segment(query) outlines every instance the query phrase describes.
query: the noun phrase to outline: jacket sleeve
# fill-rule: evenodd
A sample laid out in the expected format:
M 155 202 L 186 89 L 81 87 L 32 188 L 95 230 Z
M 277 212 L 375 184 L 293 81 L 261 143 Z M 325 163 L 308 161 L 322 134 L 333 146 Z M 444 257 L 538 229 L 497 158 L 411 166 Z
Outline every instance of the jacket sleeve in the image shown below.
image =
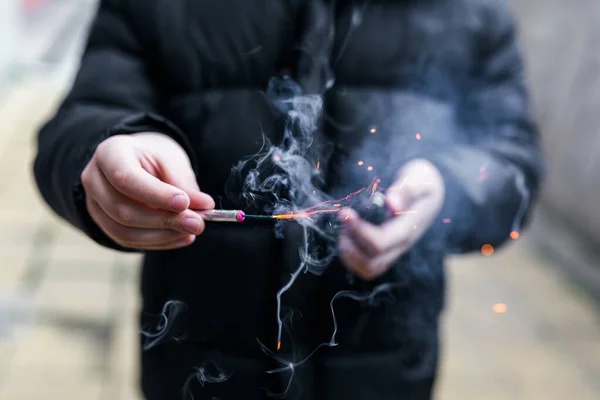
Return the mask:
M 453 253 L 477 250 L 487 243 L 495 247 L 504 243 L 513 231 L 518 232 L 523 226 L 532 203 L 536 196 L 542 173 L 542 166 L 537 133 L 529 111 L 527 93 L 524 82 L 523 64 L 516 40 L 514 22 L 508 10 L 504 9 L 499 12 L 491 12 L 485 23 L 485 31 L 478 39 L 479 53 L 460 103 L 458 114 L 459 138 L 452 143 L 441 144 L 429 150 L 425 156 L 440 170 L 446 183 L 446 200 L 439 218 L 430 231 L 437 246 L 442 246 L 444 251 Z
M 143 50 L 132 24 L 133 20 L 127 0 L 102 0 L 91 29 L 79 71 L 71 89 L 54 117 L 42 127 L 38 135 L 38 150 L 34 165 L 34 173 L 37 184 L 44 199 L 56 213 L 102 245 L 123 250 L 109 239 L 94 223 L 88 213 L 85 204 L 85 195 L 80 180 L 81 173 L 91 158 L 98 144 L 112 135 L 151 131 L 167 134 L 179 142 L 185 148 L 194 164 L 193 154 L 183 133 L 169 121 L 157 115 L 160 95 L 154 81 L 150 78 L 149 65 L 143 54 Z

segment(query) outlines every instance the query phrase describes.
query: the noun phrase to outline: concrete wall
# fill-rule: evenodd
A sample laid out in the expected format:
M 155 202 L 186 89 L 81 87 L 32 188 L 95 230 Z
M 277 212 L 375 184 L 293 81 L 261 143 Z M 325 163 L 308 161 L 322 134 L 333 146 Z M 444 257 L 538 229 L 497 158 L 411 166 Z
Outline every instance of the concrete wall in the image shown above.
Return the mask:
M 0 85 L 6 77 L 6 75 L 14 60 L 18 55 L 19 41 L 21 37 L 22 17 L 22 5 L 20 1 L 12 0 L 0 0 Z
M 600 3 L 596 0 L 510 0 L 519 22 L 522 44 L 525 54 L 532 97 L 540 128 L 547 160 L 547 175 L 538 210 L 538 217 L 532 229 L 545 251 L 560 259 L 565 267 L 588 283 L 592 283 L 600 294 L 600 13 Z

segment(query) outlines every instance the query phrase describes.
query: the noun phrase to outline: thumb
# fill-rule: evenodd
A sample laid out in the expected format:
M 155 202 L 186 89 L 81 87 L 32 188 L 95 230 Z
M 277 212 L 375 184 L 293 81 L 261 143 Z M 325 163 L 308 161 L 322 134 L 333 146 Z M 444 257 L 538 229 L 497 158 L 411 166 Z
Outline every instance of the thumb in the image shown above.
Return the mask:
M 386 200 L 389 208 L 396 212 L 403 211 L 410 207 L 421 197 L 427 195 L 428 191 L 428 186 L 426 185 L 423 164 L 421 163 L 411 162 L 399 170 L 397 177 L 393 184 L 389 187 L 386 193 Z
M 387 189 L 386 194 L 386 202 L 388 207 L 391 211 L 396 212 L 402 211 L 409 207 L 412 201 L 411 197 L 412 197 L 406 187 L 407 179 L 401 176 Z
M 164 177 L 166 182 L 186 192 L 190 199 L 190 204 L 189 208 L 193 210 L 207 210 L 215 208 L 215 203 L 212 197 L 205 193 L 201 192 L 194 172 L 188 160 L 185 162 L 181 161 L 168 163 L 168 168 L 165 168 L 165 175 Z

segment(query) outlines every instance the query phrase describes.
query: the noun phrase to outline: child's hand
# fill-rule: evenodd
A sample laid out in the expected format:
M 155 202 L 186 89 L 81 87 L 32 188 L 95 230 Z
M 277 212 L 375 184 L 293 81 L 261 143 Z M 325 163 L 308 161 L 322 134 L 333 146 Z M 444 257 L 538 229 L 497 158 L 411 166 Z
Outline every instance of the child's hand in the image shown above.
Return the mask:
M 339 239 L 340 257 L 345 265 L 361 278 L 367 280 L 374 279 L 386 272 L 393 262 L 409 250 L 412 246 L 428 229 L 440 211 L 443 204 L 445 193 L 445 187 L 443 179 L 435 166 L 426 160 L 422 159 L 415 159 L 407 164 L 399 171 L 397 179 L 387 191 L 386 195 L 388 206 L 395 214 L 394 218 L 379 226 L 373 225 L 361 219 L 356 212 L 350 209 L 340 211 L 340 218 L 346 229 Z
M 190 209 L 201 210 L 214 208 L 215 204 L 210 196 L 200 192 L 189 158 L 181 146 L 168 136 L 157 133 L 141 133 L 130 135 L 119 135 L 107 139 L 99 145 L 93 157 L 84 170 L 81 177 L 86 194 L 86 204 L 91 217 L 105 233 L 117 243 L 125 247 L 149 250 L 173 249 L 189 245 L 204 229 L 203 219 Z

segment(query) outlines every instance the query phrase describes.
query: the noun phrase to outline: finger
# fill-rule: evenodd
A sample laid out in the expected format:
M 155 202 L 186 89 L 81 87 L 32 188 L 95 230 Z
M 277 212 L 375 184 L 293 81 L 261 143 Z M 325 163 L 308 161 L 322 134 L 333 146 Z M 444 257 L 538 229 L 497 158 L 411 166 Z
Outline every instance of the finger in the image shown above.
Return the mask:
M 422 184 L 415 180 L 411 180 L 410 177 L 403 177 L 396 181 L 386 192 L 386 202 L 390 210 L 394 212 L 404 212 L 412 208 L 412 204 L 422 196 L 426 194 L 428 189 Z
M 213 198 L 209 195 L 203 192 L 198 191 L 194 192 L 185 190 L 190 199 L 190 204 L 189 208 L 195 210 L 211 210 L 215 208 L 215 202 Z
M 382 242 L 381 246 L 387 249 L 395 247 L 409 247 L 419 239 L 429 228 L 437 213 L 432 200 L 426 197 L 413 203 L 411 208 L 415 213 L 396 216 L 380 226 Z
M 339 248 L 339 257 L 345 265 L 353 271 L 357 273 L 363 270 L 364 266 L 368 264 L 368 259 L 367 257 L 347 234 L 342 234 L 339 238 L 338 246 Z
M 384 274 L 390 267 L 407 249 L 406 247 L 397 247 L 375 258 L 367 258 L 360 250 L 350 237 L 346 235 L 342 235 L 339 242 L 340 252 L 340 258 L 345 265 L 353 272 L 363 280 L 372 280 Z
M 109 237 L 122 246 L 133 248 L 145 248 L 149 246 L 158 246 L 162 245 L 186 238 L 190 235 L 167 229 L 149 229 L 133 228 L 124 226 L 111 219 L 109 215 L 104 212 L 98 203 L 88 198 L 88 208 L 92 218 L 103 230 Z
M 375 278 L 380 276 L 389 270 L 393 265 L 409 248 L 408 246 L 398 246 L 393 248 L 389 251 L 374 259 L 370 262 L 368 266 L 368 270 L 373 274 Z
M 86 192 L 90 197 L 98 203 L 105 213 L 109 215 L 112 219 L 124 226 L 139 228 L 171 229 L 190 234 L 199 235 L 204 229 L 204 220 L 191 210 L 187 210 L 181 213 L 177 213 L 156 209 L 149 208 L 128 198 L 113 188 L 107 178 L 103 174 L 100 170 L 90 178 Z
M 339 213 L 339 217 L 347 233 L 364 253 L 369 257 L 376 257 L 383 253 L 387 250 L 387 243 L 390 240 L 382 237 L 382 233 L 380 228 L 364 220 L 352 209 L 344 209 Z
M 189 246 L 196 240 L 196 236 L 192 235 L 188 235 L 182 239 L 179 239 L 175 241 L 161 245 L 153 245 L 145 246 L 144 250 L 151 250 L 149 251 L 158 250 L 171 250 Z
M 99 168 L 104 174 L 112 186 L 119 192 L 128 197 L 151 207 L 176 212 L 181 212 L 188 208 L 190 203 L 189 197 L 183 190 L 164 182 L 147 172 L 134 157 L 128 157 L 117 154 L 110 153 L 105 157 L 99 158 L 98 161 Z
M 160 160 L 162 167 L 164 181 L 186 192 L 190 199 L 190 203 L 189 208 L 195 210 L 209 210 L 215 208 L 215 203 L 212 197 L 205 193 L 201 192 L 196 177 L 189 160 L 181 158 L 173 159 L 167 159 L 165 158 Z

